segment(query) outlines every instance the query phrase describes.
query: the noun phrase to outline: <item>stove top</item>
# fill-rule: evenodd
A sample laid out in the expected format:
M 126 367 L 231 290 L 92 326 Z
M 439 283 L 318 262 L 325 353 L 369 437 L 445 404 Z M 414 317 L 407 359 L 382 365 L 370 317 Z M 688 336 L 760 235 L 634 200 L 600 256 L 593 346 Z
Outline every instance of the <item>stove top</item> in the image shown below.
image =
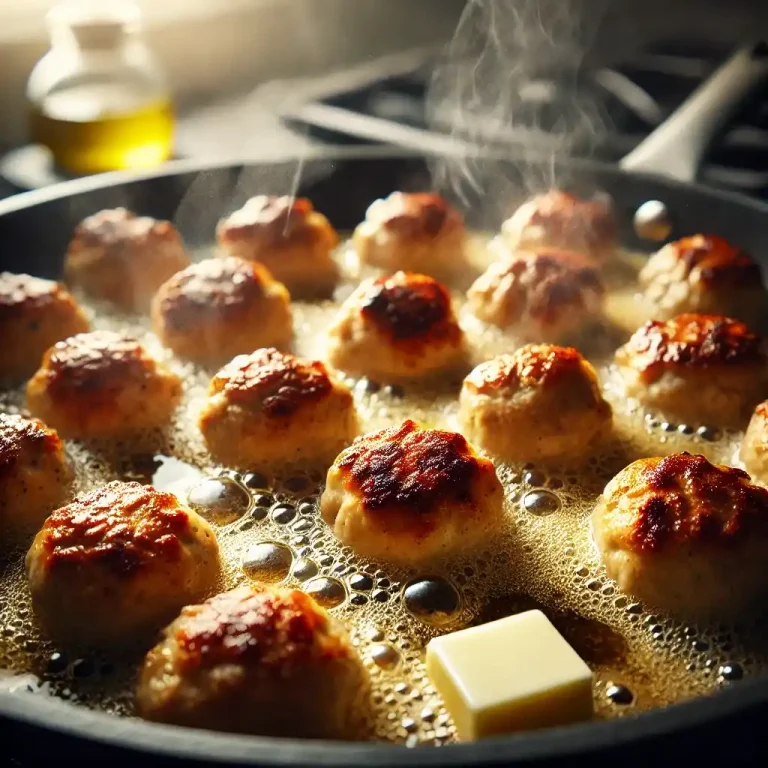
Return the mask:
M 439 142 L 452 137 L 502 149 L 525 145 L 545 151 L 555 146 L 563 147 L 562 121 L 572 119 L 578 104 L 589 104 L 590 119 L 598 119 L 599 129 L 568 142 L 568 153 L 616 163 L 673 112 L 733 51 L 710 44 L 703 45 L 670 41 L 647 48 L 626 62 L 569 76 L 548 75 L 525 82 L 515 93 L 514 120 L 500 119 L 494 109 L 463 110 L 459 120 L 449 99 L 434 106 L 427 97 L 439 59 L 429 55 L 417 64 L 410 62 L 374 73 L 366 81 L 357 80 L 345 85 L 337 77 L 327 91 L 283 115 L 285 120 L 319 138 L 335 143 L 365 143 L 408 144 L 414 136 Z M 749 100 L 713 146 L 700 172 L 701 182 L 768 199 L 768 84 Z

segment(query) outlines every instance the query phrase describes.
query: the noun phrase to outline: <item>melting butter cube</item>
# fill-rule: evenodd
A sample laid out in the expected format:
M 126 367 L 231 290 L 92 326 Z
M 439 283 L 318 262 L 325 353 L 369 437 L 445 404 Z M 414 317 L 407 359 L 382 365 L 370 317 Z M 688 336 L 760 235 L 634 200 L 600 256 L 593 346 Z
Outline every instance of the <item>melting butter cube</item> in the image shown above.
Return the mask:
M 534 610 L 433 639 L 428 645 L 426 659 L 428 673 L 453 718 L 459 737 L 464 740 L 474 740 L 488 736 L 570 723 L 591 718 L 593 710 L 591 671 L 540 610 Z

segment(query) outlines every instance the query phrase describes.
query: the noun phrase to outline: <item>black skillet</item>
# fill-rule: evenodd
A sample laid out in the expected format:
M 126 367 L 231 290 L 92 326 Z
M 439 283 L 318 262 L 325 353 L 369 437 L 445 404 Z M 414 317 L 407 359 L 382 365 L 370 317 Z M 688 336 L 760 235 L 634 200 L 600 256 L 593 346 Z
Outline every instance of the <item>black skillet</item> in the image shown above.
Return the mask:
M 328 743 L 235 736 L 156 725 L 89 711 L 35 693 L 0 693 L 0 763 L 13 756 L 23 765 L 107 761 L 110 766 L 197 765 L 409 766 L 512 765 L 580 766 L 690 763 L 708 759 L 726 765 L 768 765 L 768 740 L 763 736 L 768 715 L 768 680 L 742 681 L 713 696 L 619 720 L 530 733 L 441 748 L 408 749 L 386 745 Z M 61 273 L 62 255 L 75 225 L 84 215 L 119 205 L 160 218 L 174 218 L 190 246 L 209 244 L 217 219 L 255 192 L 292 192 L 298 169 L 296 159 L 273 160 L 238 166 L 175 164 L 148 176 L 110 174 L 21 195 L 0 203 L 0 268 L 54 277 Z M 768 204 L 692 185 L 699 158 L 719 124 L 768 69 L 760 48 L 740 52 L 673 117 L 623 163 L 624 170 L 575 162 L 556 169 L 558 180 L 608 192 L 617 204 L 627 245 L 639 246 L 631 225 L 633 212 L 644 202 L 655 199 L 667 204 L 676 235 L 706 231 L 721 234 L 746 248 L 768 265 Z M 466 157 L 462 148 L 443 146 L 441 155 L 379 149 L 321 152 L 303 159 L 298 193 L 310 197 L 340 231 L 352 229 L 363 217 L 370 202 L 397 189 L 438 188 L 460 202 L 472 227 L 498 227 L 503 213 L 528 190 L 531 177 L 546 183 L 548 165 L 475 155 Z M 678 181 L 637 174 L 644 169 L 677 177 Z M 457 183 L 462 171 L 471 173 L 472 183 Z

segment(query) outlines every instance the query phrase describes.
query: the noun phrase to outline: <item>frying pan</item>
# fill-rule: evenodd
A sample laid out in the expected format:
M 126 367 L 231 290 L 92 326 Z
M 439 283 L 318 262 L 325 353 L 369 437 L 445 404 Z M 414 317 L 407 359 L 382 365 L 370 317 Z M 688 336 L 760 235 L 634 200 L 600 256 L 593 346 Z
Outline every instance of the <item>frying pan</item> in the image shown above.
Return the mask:
M 768 679 L 738 682 L 712 696 L 631 717 L 446 747 L 413 749 L 377 744 L 348 744 L 235 736 L 152 724 L 77 708 L 41 694 L 0 692 L 0 758 L 19 757 L 22 765 L 52 764 L 54 760 L 109 761 L 110 766 L 143 765 L 460 766 L 523 765 L 570 766 L 685 761 L 710 758 L 727 765 L 766 764 L 768 745 L 762 735 L 768 712 Z M 529 179 L 547 180 L 551 164 L 502 158 L 444 144 L 437 153 L 386 148 L 321 151 L 302 158 L 298 174 L 296 158 L 271 159 L 233 166 L 180 162 L 148 175 L 110 174 L 23 194 L 0 203 L 0 267 L 54 278 L 60 275 L 63 254 L 76 222 L 96 210 L 123 205 L 142 214 L 175 220 L 191 247 L 209 244 L 216 220 L 256 192 L 296 193 L 310 197 L 339 230 L 351 230 L 363 217 L 370 202 L 397 189 L 437 188 L 459 201 L 471 227 L 497 227 L 510 202 L 529 192 Z M 739 52 L 665 124 L 617 168 L 574 161 L 555 168 L 557 182 L 604 190 L 613 197 L 629 247 L 643 247 L 631 230 L 632 213 L 644 202 L 654 199 L 666 203 L 677 235 L 707 230 L 742 244 L 768 267 L 768 204 L 691 184 L 704 149 L 730 113 L 768 71 L 764 50 L 760 46 Z M 468 175 L 472 184 L 454 183 Z M 423 137 L 410 137 L 409 142 L 419 144 Z M 659 178 L 660 171 L 675 178 Z

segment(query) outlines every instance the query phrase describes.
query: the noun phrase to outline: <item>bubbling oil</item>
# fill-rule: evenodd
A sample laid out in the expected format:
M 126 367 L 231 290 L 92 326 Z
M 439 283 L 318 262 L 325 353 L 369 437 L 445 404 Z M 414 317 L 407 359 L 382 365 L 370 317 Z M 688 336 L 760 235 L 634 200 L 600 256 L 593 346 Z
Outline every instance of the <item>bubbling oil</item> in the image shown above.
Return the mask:
M 216 526 L 223 562 L 222 590 L 256 581 L 276 583 L 304 590 L 345 623 L 372 679 L 372 737 L 411 745 L 447 743 L 455 739 L 453 724 L 425 670 L 425 645 L 436 635 L 536 607 L 543 609 L 593 671 L 596 718 L 616 717 L 684 700 L 768 671 L 765 620 L 748 618 L 741 626 L 692 627 L 652 613 L 619 591 L 602 568 L 589 532 L 589 515 L 605 483 L 626 464 L 639 457 L 689 450 L 732 464 L 740 435 L 662 422 L 620 396 L 607 361 L 605 338 L 595 337 L 584 351 L 596 364 L 615 413 L 615 439 L 579 467 L 496 464 L 505 491 L 506 529 L 483 550 L 436 564 L 423 572 L 365 560 L 336 540 L 317 511 L 324 475 L 299 467 L 277 473 L 270 467 L 252 467 L 245 474 L 211 464 L 195 422 L 212 372 L 175 359 L 153 336 L 146 319 L 118 315 L 83 299 L 93 315 L 94 328 L 130 330 L 181 375 L 185 393 L 175 421 L 165 433 L 144 435 L 132 443 L 95 444 L 67 443 L 80 492 L 116 478 L 137 479 L 176 493 Z M 21 552 L 13 552 L 0 561 L 4 598 L 0 603 L 0 683 L 0 688 L 60 697 L 81 705 L 130 716 L 136 671 L 143 648 L 112 659 L 95 652 L 72 658 L 38 632 L 32 612 Z M 349 380 L 364 432 L 413 418 L 433 427 L 455 428 L 460 375 L 425 386 L 389 386 L 366 380 Z M 294 303 L 297 354 L 321 357 L 323 340 L 338 303 Z M 514 348 L 517 342 L 460 314 L 477 361 Z M 0 394 L 0 410 L 19 411 L 23 405 L 23 392 L 16 390 Z M 349 293 L 349 284 L 341 287 L 339 297 Z M 362 277 L 351 273 L 349 283 Z M 343 248 L 340 263 L 348 261 Z

